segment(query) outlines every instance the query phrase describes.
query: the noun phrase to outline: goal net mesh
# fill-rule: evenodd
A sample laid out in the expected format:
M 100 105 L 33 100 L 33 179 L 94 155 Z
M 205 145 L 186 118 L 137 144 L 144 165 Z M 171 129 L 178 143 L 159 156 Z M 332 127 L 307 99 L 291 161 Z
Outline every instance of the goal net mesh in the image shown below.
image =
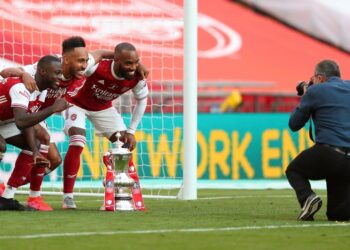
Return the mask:
M 68 37 L 78 35 L 83 37 L 86 41 L 88 50 L 105 49 L 112 49 L 120 42 L 130 42 L 136 46 L 142 62 L 151 71 L 148 80 L 150 94 L 146 111 L 136 133 L 137 147 L 133 154 L 134 160 L 137 167 L 142 187 L 146 193 L 153 195 L 174 195 L 181 185 L 183 156 L 182 151 L 182 124 L 183 118 L 182 114 L 183 106 L 182 102 L 183 18 L 183 12 L 182 1 L 176 0 L 163 1 L 155 0 L 25 0 L 19 1 L 3 0 L 0 4 L 0 69 L 12 66 L 19 66 L 33 63 L 46 54 L 61 54 L 61 42 Z M 93 126 L 87 120 L 87 144 L 83 151 L 81 165 L 75 187 L 74 194 L 102 194 L 103 190 L 102 181 L 105 171 L 105 167 L 102 162 L 102 156 L 111 147 L 108 141 L 95 135 Z M 60 115 L 54 115 L 47 120 L 53 138 L 63 159 L 68 148 L 68 138 L 63 131 L 64 120 Z M 6 182 L 13 168 L 19 150 L 9 146 L 0 167 L 0 179 Z M 62 181 L 63 163 L 57 169 L 45 178 L 43 188 L 48 191 L 61 192 L 62 188 Z M 136 103 L 128 92 L 115 101 L 115 105 L 121 113 L 127 125 L 130 120 L 130 114 Z

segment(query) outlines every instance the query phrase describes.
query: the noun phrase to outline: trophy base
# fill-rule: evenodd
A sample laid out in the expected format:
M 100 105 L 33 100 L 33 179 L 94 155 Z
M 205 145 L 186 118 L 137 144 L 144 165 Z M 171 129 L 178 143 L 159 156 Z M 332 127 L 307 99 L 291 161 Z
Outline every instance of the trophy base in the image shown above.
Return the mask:
M 135 209 L 133 202 L 131 197 L 116 197 L 115 205 L 116 211 L 134 211 Z

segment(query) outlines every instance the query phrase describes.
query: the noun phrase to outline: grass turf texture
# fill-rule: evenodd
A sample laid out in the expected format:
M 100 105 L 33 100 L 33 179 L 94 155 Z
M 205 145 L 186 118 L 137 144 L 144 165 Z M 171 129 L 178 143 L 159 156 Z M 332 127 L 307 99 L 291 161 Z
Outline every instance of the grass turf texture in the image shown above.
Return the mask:
M 46 196 L 46 201 L 52 205 L 55 211 L 51 212 L 0 212 L 1 231 L 0 236 L 0 249 L 8 250 L 15 249 L 117 249 L 217 249 L 343 249 L 349 249 L 350 241 L 350 223 L 342 224 L 327 221 L 325 214 L 326 200 L 325 191 L 318 191 L 324 201 L 324 205 L 316 215 L 314 222 L 304 222 L 296 221 L 299 210 L 294 193 L 290 190 L 198 190 L 198 201 L 162 200 L 146 199 L 147 212 L 111 212 L 97 211 L 102 203 L 101 198 L 87 197 L 76 197 L 78 210 L 61 210 L 61 196 Z M 23 202 L 27 196 L 18 195 L 17 199 Z

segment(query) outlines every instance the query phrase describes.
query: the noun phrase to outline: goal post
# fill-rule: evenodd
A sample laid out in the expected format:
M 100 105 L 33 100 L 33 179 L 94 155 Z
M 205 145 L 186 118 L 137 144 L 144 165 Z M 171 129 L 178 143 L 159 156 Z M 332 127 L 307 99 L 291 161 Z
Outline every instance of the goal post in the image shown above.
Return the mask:
M 184 80 L 184 153 L 183 184 L 178 196 L 179 199 L 188 200 L 197 199 L 197 83 L 198 85 L 197 76 L 197 0 L 184 0 Z
M 197 15 L 197 0 L 53 0 L 49 1 L 39 0 L 5 0 L 0 2 L 0 70 L 9 66 L 30 64 L 47 54 L 61 54 L 61 43 L 64 39 L 74 35 L 82 36 L 86 41 L 88 50 L 103 49 L 113 49 L 118 42 L 127 41 L 133 43 L 138 50 L 141 60 L 151 72 L 148 78 L 150 94 L 146 112 L 135 135 L 138 142 L 133 158 L 137 166 L 142 188 L 147 189 L 146 196 L 176 198 L 187 200 L 197 198 L 196 182 L 197 160 Z M 107 140 L 96 136 L 93 126 L 87 120 L 87 144 L 82 155 L 82 162 L 74 191 L 76 195 L 100 195 L 103 191 L 102 181 L 105 170 L 101 156 L 111 147 Z M 48 124 L 63 159 L 68 148 L 68 138 L 63 131 L 63 119 L 59 114 L 48 118 Z M 43 185 L 45 192 L 61 194 L 62 188 L 63 163 L 57 170 L 45 177 Z M 0 165 L 0 180 L 7 180 L 13 168 L 19 150 L 9 146 L 4 158 Z M 130 114 L 135 104 L 131 94 L 127 93 L 115 101 L 115 105 L 122 115 L 128 126 L 130 119 Z M 184 82 L 183 86 L 175 83 Z

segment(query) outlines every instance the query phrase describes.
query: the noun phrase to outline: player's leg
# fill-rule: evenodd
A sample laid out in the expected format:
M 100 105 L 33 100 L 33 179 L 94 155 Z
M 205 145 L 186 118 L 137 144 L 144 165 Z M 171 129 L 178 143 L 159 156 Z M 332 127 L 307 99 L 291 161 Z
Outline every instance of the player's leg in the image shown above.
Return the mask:
M 110 140 L 113 143 L 117 141 L 117 135 L 116 137 L 117 132 L 120 132 L 121 136 L 120 141 L 124 141 L 125 132 L 127 128 L 121 116 L 118 111 L 114 108 L 113 107 L 108 109 L 96 112 L 90 112 L 88 113 L 88 117 L 94 126 L 96 130 L 98 135 L 103 136 Z M 131 158 L 130 161 L 130 165 L 134 165 Z M 127 147 L 127 145 L 123 145 L 123 147 Z
M 68 134 L 70 139 L 69 143 L 69 147 L 67 151 L 66 155 L 64 159 L 63 174 L 64 179 L 63 186 L 63 208 L 68 208 L 72 209 L 76 208 L 73 195 L 74 186 L 76 178 L 80 165 L 80 157 L 84 147 L 86 143 L 85 121 L 86 117 L 85 115 L 85 111 L 75 106 L 73 106 L 65 111 L 65 126 L 64 131 Z
M 2 135 L 0 135 L 0 162 L 1 162 L 6 151 L 6 142 Z
M 3 158 L 6 151 L 6 142 L 4 138 L 0 135 L 0 162 L 1 162 Z M 0 179 L 0 196 L 1 196 L 5 188 L 5 184 L 4 184 L 2 179 Z
M 24 181 L 26 176 L 30 173 L 32 167 L 33 159 L 33 155 L 28 146 L 26 142 L 25 138 L 18 129 L 14 123 L 10 123 L 0 126 L 0 134 L 3 136 L 7 143 L 19 148 L 22 150 L 16 160 L 14 168 L 7 183 L 6 187 L 0 199 L 0 210 L 26 210 L 27 208 L 14 199 L 15 193 L 18 187 L 22 185 Z
M 30 182 L 30 189 L 29 196 L 27 200 L 27 205 L 37 210 L 44 211 L 51 211 L 53 210 L 50 205 L 45 202 L 44 201 L 40 193 L 41 187 L 46 169 L 48 167 L 41 167 L 33 167 L 30 173 L 27 177 Z M 36 139 L 40 142 L 39 151 L 41 155 L 48 159 L 48 153 L 50 142 L 50 136 L 46 130 L 39 124 L 34 126 L 35 134 Z
M 88 113 L 88 117 L 93 124 L 95 128 L 98 133 L 96 134 L 103 136 L 107 138 L 112 142 L 114 142 L 117 140 L 116 133 L 120 132 L 122 136 L 121 140 L 123 140 L 123 138 L 125 134 L 126 129 L 127 129 L 122 117 L 121 116 L 116 109 L 112 107 L 101 111 L 95 112 L 90 112 Z
M 113 143 L 117 141 L 117 132 L 120 132 L 121 136 L 119 139 L 124 143 L 123 147 L 132 150 L 135 148 L 136 143 L 135 139 L 130 137 L 130 135 L 126 133 L 127 128 L 124 122 L 122 117 L 116 109 L 113 107 L 102 111 L 96 112 L 91 118 L 96 129 L 98 133 L 109 139 L 109 141 Z
M 45 175 L 49 174 L 50 173 L 56 169 L 62 162 L 62 158 L 59 152 L 55 142 L 50 134 L 50 131 L 49 131 L 45 122 L 41 122 L 39 125 L 35 126 L 35 129 L 36 137 L 40 142 L 41 145 L 44 145 L 44 148 L 48 148 L 48 150 L 45 154 L 44 156 L 50 161 L 50 166 L 45 168 Z
M 117 141 L 117 135 L 116 137 L 117 132 L 120 132 L 121 136 L 120 140 L 124 142 L 124 138 L 126 130 L 126 126 L 121 116 L 118 111 L 114 108 L 113 107 L 108 109 L 96 112 L 90 112 L 88 113 L 88 117 L 93 124 L 95 128 L 98 132 L 98 135 L 102 135 L 107 138 L 113 143 Z M 134 165 L 131 157 L 129 165 Z M 124 145 L 123 147 L 128 147 L 128 145 Z
M 45 169 L 45 175 L 47 175 L 49 174 L 57 168 L 62 162 L 62 158 L 58 150 L 57 146 L 55 142 L 50 142 L 48 153 L 48 159 L 50 162 L 50 167 Z

